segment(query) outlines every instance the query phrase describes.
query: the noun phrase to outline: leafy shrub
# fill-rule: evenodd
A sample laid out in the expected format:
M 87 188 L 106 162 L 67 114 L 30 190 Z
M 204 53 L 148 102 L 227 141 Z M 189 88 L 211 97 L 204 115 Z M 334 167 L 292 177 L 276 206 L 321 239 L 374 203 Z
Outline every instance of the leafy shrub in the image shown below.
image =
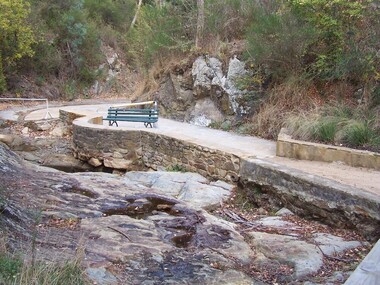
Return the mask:
M 29 3 L 23 0 L 0 0 L 0 76 L 0 93 L 6 90 L 6 77 L 5 73 L 10 66 L 13 65 L 24 56 L 32 56 L 34 53 L 32 47 L 35 41 L 31 27 L 27 23 L 27 18 L 30 11 Z
M 101 0 L 103 1 L 95 0 L 84 0 L 84 7 L 88 10 L 90 18 L 97 20 L 99 22 L 99 26 L 104 25 L 109 25 L 118 31 L 125 32 L 129 26 L 132 21 L 136 4 L 134 0 Z
M 186 26 L 185 17 L 178 12 L 183 12 L 176 7 L 167 5 L 161 8 L 148 5 L 141 7 L 138 21 L 136 25 L 128 34 L 126 39 L 127 43 L 128 51 L 134 60 L 136 64 L 146 68 L 150 67 L 155 60 L 159 60 L 170 54 L 178 52 L 182 52 L 189 49 L 190 45 L 189 35 Z
M 254 6 L 254 1 L 248 0 L 210 0 L 205 2 L 205 13 L 206 11 L 205 20 L 205 33 L 207 38 L 217 35 L 217 38 L 223 41 L 234 40 L 232 39 L 241 38 L 244 34 L 245 26 L 252 21 Z
M 253 59 L 255 64 L 260 65 L 266 65 L 276 80 L 280 80 L 292 74 L 297 74 L 301 72 L 303 67 L 304 56 L 308 47 L 315 36 L 315 31 L 310 25 L 302 24 L 300 18 L 288 8 L 282 5 L 277 5 L 269 10 L 259 6 L 255 9 L 254 20 L 248 28 L 246 32 L 246 36 L 248 43 L 248 56 Z

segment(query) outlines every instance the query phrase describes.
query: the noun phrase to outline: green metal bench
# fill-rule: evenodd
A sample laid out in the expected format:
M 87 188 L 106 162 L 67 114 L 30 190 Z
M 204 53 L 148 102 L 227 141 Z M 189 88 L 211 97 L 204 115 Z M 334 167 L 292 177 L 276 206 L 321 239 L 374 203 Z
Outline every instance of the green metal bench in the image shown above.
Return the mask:
M 109 126 L 118 125 L 117 121 L 139 122 L 143 122 L 145 127 L 150 126 L 152 129 L 153 125 L 152 124 L 158 121 L 158 109 L 135 109 L 117 108 L 109 107 L 107 117 L 102 119 L 109 121 Z

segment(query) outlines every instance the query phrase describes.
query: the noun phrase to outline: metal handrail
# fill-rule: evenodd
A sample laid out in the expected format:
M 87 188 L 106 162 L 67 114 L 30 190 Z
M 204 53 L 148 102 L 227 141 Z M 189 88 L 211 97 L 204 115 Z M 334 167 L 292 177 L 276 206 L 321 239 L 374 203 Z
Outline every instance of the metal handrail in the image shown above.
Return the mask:
M 128 103 L 124 104 L 116 105 L 111 106 L 111 108 L 119 108 L 126 107 L 137 106 L 150 104 L 154 104 L 154 109 L 157 109 L 157 102 L 155 101 L 146 101 L 144 102 Z
M 44 117 L 44 119 L 53 118 L 49 110 L 49 106 L 48 99 L 44 98 L 45 99 L 37 98 L 39 99 L 35 98 L 0 98 L 0 100 L 5 101 L 45 101 L 46 103 L 46 113 Z

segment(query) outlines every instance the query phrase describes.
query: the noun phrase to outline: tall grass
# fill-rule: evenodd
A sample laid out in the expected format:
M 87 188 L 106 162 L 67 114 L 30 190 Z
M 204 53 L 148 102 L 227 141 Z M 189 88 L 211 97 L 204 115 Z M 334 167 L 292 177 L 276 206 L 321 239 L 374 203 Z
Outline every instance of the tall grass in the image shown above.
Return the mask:
M 77 255 L 71 261 L 54 262 L 34 261 L 35 253 L 27 254 L 23 255 L 19 253 L 11 252 L 7 243 L 7 235 L 1 231 L 0 242 L 0 284 L 3 285 L 85 285 L 90 284 L 84 273 L 84 272 L 80 265 L 80 261 L 82 260 L 82 250 L 79 250 Z M 32 252 L 36 250 L 36 248 L 32 248 Z
M 310 112 L 304 112 L 290 116 L 285 122 L 285 126 L 289 129 L 293 136 L 300 139 L 340 145 L 377 151 L 380 151 L 380 127 L 379 116 L 375 114 L 371 111 L 360 107 L 350 107 L 346 105 L 337 104 L 332 106 L 326 106 L 322 108 L 317 108 Z

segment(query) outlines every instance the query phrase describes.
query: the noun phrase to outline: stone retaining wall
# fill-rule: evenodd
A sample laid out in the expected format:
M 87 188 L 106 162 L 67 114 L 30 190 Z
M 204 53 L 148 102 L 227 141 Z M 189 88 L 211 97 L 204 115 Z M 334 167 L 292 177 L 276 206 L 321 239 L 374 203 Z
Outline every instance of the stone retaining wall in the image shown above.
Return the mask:
M 240 164 L 240 160 L 237 156 L 220 151 L 200 146 L 195 144 L 158 134 L 146 132 L 142 132 L 141 143 L 142 155 L 142 159 L 145 165 L 154 169 L 156 169 L 160 166 L 167 167 L 179 166 L 187 170 L 187 171 L 196 172 L 206 177 L 217 179 L 222 179 L 228 181 L 237 181 L 239 176 Z
M 171 168 L 179 167 L 188 171 L 200 173 L 203 176 L 214 179 L 221 179 L 227 181 L 237 181 L 240 169 L 240 161 L 237 156 L 220 151 L 202 147 L 192 143 L 176 139 L 160 134 L 143 130 L 129 130 L 118 128 L 105 128 L 99 127 L 95 124 L 87 126 L 85 122 L 86 118 L 78 120 L 73 126 L 73 142 L 74 156 L 80 159 L 88 162 L 95 167 L 103 165 L 110 168 L 125 170 L 137 169 L 143 165 L 156 170 L 160 167 Z M 97 118 L 91 118 L 92 123 L 102 124 Z
M 340 161 L 350 166 L 357 167 L 374 168 L 372 169 L 380 170 L 380 154 L 368 151 L 356 150 L 348 148 L 330 145 L 321 144 L 296 140 L 287 134 L 287 129 L 282 129 L 278 137 L 276 149 L 276 155 L 278 156 L 306 160 L 330 162 Z
M 224 180 L 230 182 L 237 182 L 252 194 L 259 204 L 264 201 L 266 197 L 270 197 L 271 203 L 280 206 L 285 206 L 302 215 L 307 215 L 320 218 L 326 223 L 355 228 L 361 231 L 370 238 L 380 238 L 380 198 L 375 195 L 353 187 L 340 184 L 334 181 L 316 176 L 258 159 L 250 159 L 198 145 L 194 143 L 159 134 L 153 129 L 134 130 L 114 127 L 110 128 L 103 126 L 101 117 L 94 117 L 90 118 L 86 117 L 75 120 L 73 126 L 73 141 L 74 153 L 79 159 L 84 160 L 95 166 L 104 166 L 116 169 L 132 170 L 144 166 L 154 169 L 179 166 L 189 171 L 193 171 L 210 178 Z

